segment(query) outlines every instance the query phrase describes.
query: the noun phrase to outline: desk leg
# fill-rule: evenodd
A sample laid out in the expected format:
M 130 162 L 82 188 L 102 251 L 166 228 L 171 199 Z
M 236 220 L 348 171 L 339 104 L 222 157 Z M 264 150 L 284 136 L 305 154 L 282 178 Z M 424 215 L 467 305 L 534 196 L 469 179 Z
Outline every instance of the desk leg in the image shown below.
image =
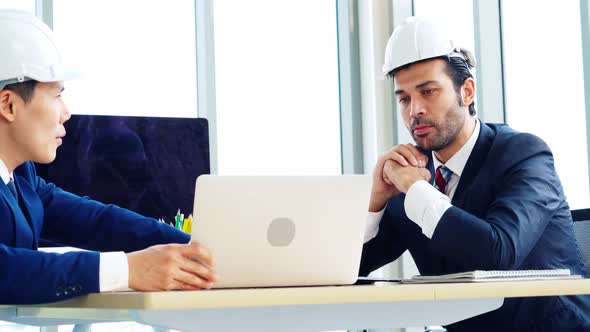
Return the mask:
M 40 332 L 58 332 L 58 326 L 46 326 L 44 327 L 40 327 Z
M 76 324 L 73 329 L 72 332 L 91 332 L 91 324 Z
M 24 308 L 18 308 L 0 309 L 0 320 L 8 321 L 21 324 L 46 327 L 70 324 L 79 324 L 81 330 L 83 325 L 87 325 L 93 323 L 107 322 L 126 321 L 132 320 L 129 316 L 127 310 L 91 309 L 52 308 L 22 307 Z

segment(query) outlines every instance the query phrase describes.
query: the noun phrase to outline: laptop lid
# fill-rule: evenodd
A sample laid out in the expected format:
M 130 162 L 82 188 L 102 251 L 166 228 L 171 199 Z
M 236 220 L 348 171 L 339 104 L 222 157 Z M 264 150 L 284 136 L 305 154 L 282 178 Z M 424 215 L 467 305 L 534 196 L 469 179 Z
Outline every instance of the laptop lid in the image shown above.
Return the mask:
M 202 175 L 197 179 L 194 209 L 194 221 L 191 241 L 201 243 L 211 250 L 215 260 L 215 270 L 220 279 L 214 288 L 326 285 L 354 283 L 357 279 L 371 188 L 371 178 L 367 175 L 313 176 L 224 176 Z

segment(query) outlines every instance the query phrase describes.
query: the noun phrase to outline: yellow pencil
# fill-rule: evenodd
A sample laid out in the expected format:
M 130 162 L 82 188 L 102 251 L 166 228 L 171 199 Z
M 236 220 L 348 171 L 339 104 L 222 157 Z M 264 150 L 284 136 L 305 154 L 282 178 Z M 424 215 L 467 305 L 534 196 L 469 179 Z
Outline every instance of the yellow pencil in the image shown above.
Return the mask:
M 192 218 L 192 214 L 189 214 L 189 215 L 185 222 L 185 229 L 183 231 L 186 233 L 191 234 L 192 232 L 192 224 L 193 220 Z

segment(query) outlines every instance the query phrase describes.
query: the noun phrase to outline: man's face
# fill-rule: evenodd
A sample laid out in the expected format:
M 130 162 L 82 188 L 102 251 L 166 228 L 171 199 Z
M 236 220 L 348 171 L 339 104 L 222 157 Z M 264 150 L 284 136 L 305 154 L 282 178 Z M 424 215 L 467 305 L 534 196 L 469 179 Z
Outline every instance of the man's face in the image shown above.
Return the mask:
M 27 104 L 20 98 L 15 98 L 16 115 L 12 132 L 19 149 L 22 153 L 21 158 L 41 163 L 48 163 L 53 161 L 56 156 L 56 149 L 62 144 L 62 140 L 66 133 L 63 124 L 70 118 L 70 114 L 62 99 L 61 94 L 63 90 L 63 82 L 42 83 L 40 82 L 36 85 L 32 99 Z
M 446 63 L 442 58 L 420 62 L 398 72 L 394 75 L 394 88 L 398 106 L 401 111 L 405 124 L 418 146 L 424 149 L 437 151 L 444 148 L 453 142 L 464 125 L 468 114 L 468 109 L 459 105 L 459 100 L 452 81 L 445 71 Z

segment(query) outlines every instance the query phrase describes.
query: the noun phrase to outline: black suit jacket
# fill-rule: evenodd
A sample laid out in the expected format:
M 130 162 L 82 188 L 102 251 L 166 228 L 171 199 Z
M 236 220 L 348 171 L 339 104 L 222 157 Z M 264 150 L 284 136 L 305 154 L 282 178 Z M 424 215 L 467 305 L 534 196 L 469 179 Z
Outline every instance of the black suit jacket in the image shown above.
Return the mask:
M 517 132 L 506 126 L 481 123 L 481 130 L 475 146 L 467 162 L 452 201 L 453 206 L 447 210 L 439 222 L 431 239 L 422 234 L 421 228 L 408 218 L 404 210 L 404 194 L 398 195 L 388 202 L 377 236 L 364 245 L 360 273 L 364 275 L 398 258 L 404 251 L 409 250 L 421 274 L 442 274 L 474 270 L 504 270 L 569 268 L 573 274 L 584 274 L 574 234 L 570 210 L 554 167 L 553 156 L 546 144 L 537 136 Z M 494 311 L 448 326 L 448 331 L 577 331 L 590 330 L 590 296 L 560 296 L 506 299 L 502 307 Z M 431 159 L 427 167 L 434 176 L 433 164 Z

